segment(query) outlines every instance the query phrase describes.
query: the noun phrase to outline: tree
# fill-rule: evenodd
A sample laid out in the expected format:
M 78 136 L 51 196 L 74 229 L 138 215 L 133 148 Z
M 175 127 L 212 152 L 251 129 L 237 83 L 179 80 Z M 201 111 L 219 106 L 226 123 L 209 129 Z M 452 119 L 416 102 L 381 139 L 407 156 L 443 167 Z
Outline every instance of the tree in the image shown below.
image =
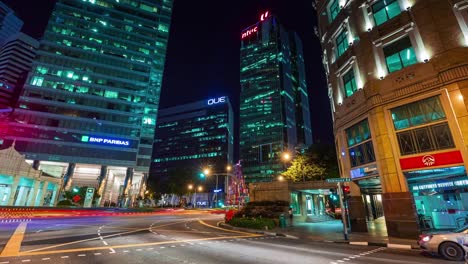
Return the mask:
M 302 153 L 296 155 L 292 161 L 290 167 L 281 175 L 295 182 L 315 180 L 323 180 L 327 178 L 335 178 L 339 177 L 339 173 L 335 150 L 333 146 L 322 144 L 316 144 L 312 145 Z
M 325 175 L 326 169 L 322 164 L 312 162 L 310 158 L 302 154 L 300 154 L 294 158 L 291 165 L 282 175 L 295 182 L 315 180 L 319 180 L 324 179 Z

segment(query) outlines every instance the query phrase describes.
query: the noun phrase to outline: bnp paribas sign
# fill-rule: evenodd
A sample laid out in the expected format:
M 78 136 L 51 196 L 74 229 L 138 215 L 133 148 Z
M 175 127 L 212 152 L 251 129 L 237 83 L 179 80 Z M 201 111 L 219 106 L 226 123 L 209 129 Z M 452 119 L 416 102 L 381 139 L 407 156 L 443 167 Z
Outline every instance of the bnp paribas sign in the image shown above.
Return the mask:
M 106 138 L 100 137 L 91 136 L 83 135 L 81 139 L 81 142 L 91 143 L 98 144 L 106 145 L 123 146 L 129 146 L 130 144 L 129 140 L 115 139 Z

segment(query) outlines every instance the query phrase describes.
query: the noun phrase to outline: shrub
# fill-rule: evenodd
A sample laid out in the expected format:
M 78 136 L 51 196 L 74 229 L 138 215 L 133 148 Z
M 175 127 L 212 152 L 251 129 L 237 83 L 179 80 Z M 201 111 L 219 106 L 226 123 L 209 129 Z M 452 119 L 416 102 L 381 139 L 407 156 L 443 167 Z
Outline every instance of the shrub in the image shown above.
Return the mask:
M 233 217 L 228 223 L 233 226 L 240 227 L 250 228 L 255 229 L 265 229 L 266 226 L 269 230 L 275 227 L 275 223 L 273 219 L 267 218 L 247 218 Z
M 73 206 L 74 204 L 69 200 L 62 200 L 58 202 L 57 205 L 58 206 Z

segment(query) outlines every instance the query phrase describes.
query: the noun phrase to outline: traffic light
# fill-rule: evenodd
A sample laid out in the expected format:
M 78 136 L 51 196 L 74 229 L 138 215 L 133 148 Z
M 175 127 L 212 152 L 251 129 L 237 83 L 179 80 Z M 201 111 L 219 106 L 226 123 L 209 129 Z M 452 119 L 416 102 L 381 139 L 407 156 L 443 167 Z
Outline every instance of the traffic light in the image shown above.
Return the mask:
M 78 193 L 79 192 L 79 188 L 75 187 L 74 186 L 72 190 L 74 194 L 75 193 Z
M 200 173 L 199 175 L 201 179 L 204 179 L 205 178 L 205 174 L 204 173 Z
M 336 189 L 331 189 L 329 190 L 330 192 L 330 199 L 334 201 L 337 201 L 338 200 L 338 196 L 336 192 Z
M 343 186 L 342 191 L 343 189 L 343 199 L 346 201 L 350 196 L 350 187 L 348 186 Z

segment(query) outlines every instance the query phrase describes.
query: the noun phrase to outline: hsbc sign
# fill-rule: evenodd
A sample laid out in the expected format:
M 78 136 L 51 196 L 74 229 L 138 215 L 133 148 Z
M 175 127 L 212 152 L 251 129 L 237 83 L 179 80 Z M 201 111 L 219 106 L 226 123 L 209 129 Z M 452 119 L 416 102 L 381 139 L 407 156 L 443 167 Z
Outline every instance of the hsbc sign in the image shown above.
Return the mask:
M 207 102 L 208 105 L 213 105 L 223 103 L 227 102 L 226 101 L 225 96 L 222 97 L 209 99 Z

